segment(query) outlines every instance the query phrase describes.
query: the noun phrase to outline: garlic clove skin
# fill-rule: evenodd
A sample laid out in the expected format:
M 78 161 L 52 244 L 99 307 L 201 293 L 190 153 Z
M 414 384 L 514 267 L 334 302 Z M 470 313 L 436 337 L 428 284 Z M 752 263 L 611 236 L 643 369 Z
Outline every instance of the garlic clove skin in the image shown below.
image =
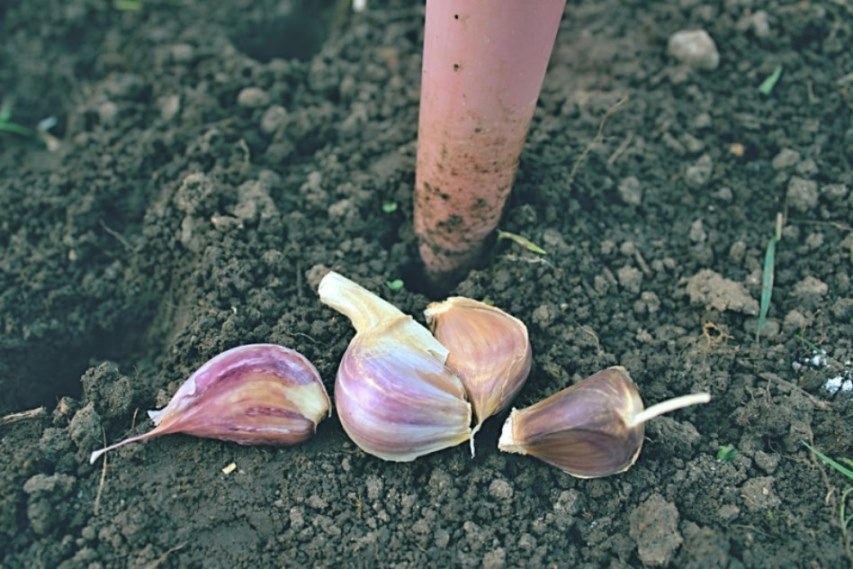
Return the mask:
M 629 429 L 624 418 L 632 415 L 643 407 L 638 391 L 623 368 L 608 368 L 529 407 L 521 410 L 513 409 L 503 428 L 499 443 L 499 450 L 532 455 L 579 478 L 592 478 L 625 471 L 634 463 L 642 447 L 644 431 L 643 425 Z
M 532 353 L 527 328 L 522 321 L 493 306 L 466 297 L 452 297 L 442 302 L 431 304 L 425 312 L 425 317 L 436 339 L 449 350 L 447 364 L 460 377 L 474 409 L 478 424 L 475 428 L 475 433 L 486 419 L 508 407 L 525 383 L 532 367 Z
M 498 446 L 503 451 L 531 455 L 557 467 L 577 478 L 596 478 L 624 472 L 635 463 L 642 448 L 645 422 L 658 415 L 686 406 L 709 401 L 711 396 L 704 392 L 673 399 L 645 410 L 638 390 L 625 368 L 616 366 L 603 370 L 527 408 L 513 411 L 504 425 Z
M 318 290 L 321 301 L 350 318 L 357 332 L 341 361 L 335 383 L 335 403 L 342 426 L 352 440 L 365 452 L 389 461 L 407 462 L 426 454 L 461 444 L 471 438 L 471 406 L 465 398 L 465 390 L 460 379 L 444 364 L 449 352 L 425 328 L 384 300 L 339 274 L 331 272 L 322 279 Z
M 342 359 L 335 384 L 335 404 L 343 427 L 352 440 L 365 451 L 385 460 L 403 462 L 414 460 L 420 456 L 460 444 L 471 438 L 471 407 L 464 397 L 464 390 L 458 380 L 435 353 L 402 344 L 395 337 L 401 330 L 416 323 L 406 316 L 376 330 L 376 334 L 357 334 Z
M 203 365 L 183 383 L 164 409 L 148 412 L 155 425 L 154 429 L 92 453 L 89 463 L 93 463 L 101 454 L 129 443 L 171 433 L 182 433 L 195 436 L 230 441 L 245 445 L 291 445 L 304 441 L 313 435 L 319 422 L 330 414 L 331 402 L 317 370 L 309 360 L 294 350 L 274 344 L 252 344 L 234 348 L 220 354 Z

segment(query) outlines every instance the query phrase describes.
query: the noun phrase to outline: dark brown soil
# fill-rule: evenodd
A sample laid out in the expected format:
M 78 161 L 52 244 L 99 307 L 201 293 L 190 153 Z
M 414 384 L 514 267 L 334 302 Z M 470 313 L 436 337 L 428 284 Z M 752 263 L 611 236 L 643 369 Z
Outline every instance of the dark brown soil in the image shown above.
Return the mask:
M 254 448 L 175 435 L 125 447 L 92 466 L 85 460 L 92 449 L 151 428 L 144 411 L 161 407 L 192 371 L 223 349 L 252 342 L 276 342 L 299 350 L 316 364 L 331 392 L 338 361 L 353 334 L 348 321 L 316 301 L 315 276 L 324 265 L 356 280 L 418 317 L 429 301 L 419 278 L 411 219 L 423 6 L 372 1 L 367 12 L 353 17 L 343 4 L 141 0 L 138 8 L 104 0 L 0 1 L 0 95 L 12 104 L 12 120 L 28 127 L 55 116 L 56 151 L 14 134 L 0 134 L 0 415 L 45 408 L 0 424 L 0 564 L 4 567 L 273 567 L 277 566 L 504 567 L 842 567 L 851 564 L 851 528 L 838 522 L 843 490 L 853 482 L 821 463 L 802 445 L 805 440 L 835 458 L 853 457 L 853 395 L 826 391 L 827 379 L 853 379 L 853 290 L 851 286 L 853 186 L 853 9 L 846 1 L 574 2 L 568 7 L 503 227 L 546 247 L 544 258 L 503 240 L 452 293 L 490 300 L 529 324 L 535 369 L 515 404 L 523 407 L 605 367 L 619 363 L 631 371 L 647 403 L 708 389 L 714 401 L 651 422 L 640 461 L 624 475 L 581 481 L 532 459 L 496 450 L 502 417 L 486 423 L 473 460 L 464 445 L 405 464 L 381 462 L 350 444 L 335 417 L 322 423 L 315 438 L 296 448 Z M 690 68 L 667 54 L 667 40 L 677 30 L 703 28 L 715 39 L 720 66 L 707 72 Z M 764 254 L 778 213 L 785 214 L 766 333 L 755 338 Z M 779 65 L 782 75 L 768 96 L 757 88 Z M 723 445 L 736 448 L 734 460 L 717 460 Z M 384 283 L 399 277 L 406 287 L 393 292 Z

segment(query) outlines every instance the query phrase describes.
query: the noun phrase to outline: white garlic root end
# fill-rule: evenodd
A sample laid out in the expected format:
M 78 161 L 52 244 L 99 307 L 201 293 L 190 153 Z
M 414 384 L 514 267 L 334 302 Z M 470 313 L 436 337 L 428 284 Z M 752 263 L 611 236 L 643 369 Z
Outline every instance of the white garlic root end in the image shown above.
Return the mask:
M 155 430 L 123 440 L 107 447 L 92 452 L 89 459 L 89 463 L 93 464 L 105 453 L 123 446 L 130 443 L 145 440 L 154 436 L 156 429 Z
M 108 449 L 106 448 L 92 452 L 90 456 L 89 461 L 90 464 L 94 464 L 97 460 L 101 456 L 106 453 Z
M 631 428 L 635 427 L 661 415 L 686 407 L 710 402 L 711 397 L 710 393 L 702 392 L 673 398 L 654 405 L 634 415 L 627 426 Z
M 471 459 L 475 458 L 475 435 L 480 429 L 483 423 L 479 423 L 471 430 L 469 442 L 471 455 Z
M 499 450 L 510 453 L 520 454 L 524 455 L 528 454 L 523 445 L 519 444 L 515 439 L 513 432 L 514 432 L 514 420 L 518 412 L 514 407 L 503 426 L 498 445 Z

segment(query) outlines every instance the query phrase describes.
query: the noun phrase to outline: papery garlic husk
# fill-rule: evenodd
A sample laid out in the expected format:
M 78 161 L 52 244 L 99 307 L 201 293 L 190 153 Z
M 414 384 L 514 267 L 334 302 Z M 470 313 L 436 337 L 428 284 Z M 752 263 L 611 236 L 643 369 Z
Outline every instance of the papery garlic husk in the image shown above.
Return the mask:
M 452 297 L 440 303 L 433 303 L 425 311 L 426 320 L 437 340 L 449 350 L 447 364 L 461 379 L 474 410 L 477 421 L 475 433 L 487 418 L 507 408 L 523 386 L 531 370 L 532 354 L 527 328 L 520 320 L 493 306 L 466 297 Z
M 420 456 L 465 442 L 471 438 L 471 407 L 465 397 L 465 391 L 461 381 L 445 364 L 449 352 L 426 329 L 391 304 L 338 273 L 330 272 L 321 281 L 318 290 L 321 301 L 350 318 L 357 332 L 347 349 L 339 366 L 334 389 L 335 404 L 342 426 L 352 440 L 365 452 L 389 461 L 410 461 Z
M 671 399 L 645 409 L 638 390 L 625 368 L 617 366 L 603 370 L 523 410 L 513 409 L 503 428 L 498 447 L 503 451 L 531 455 L 553 465 L 578 478 L 596 478 L 624 472 L 636 462 L 643 444 L 645 423 L 656 416 L 690 405 L 709 402 L 709 393 L 699 393 Z
M 106 452 L 130 443 L 169 433 L 179 433 L 234 442 L 245 445 L 292 445 L 303 441 L 313 435 L 319 422 L 330 414 L 331 402 L 317 370 L 309 360 L 294 350 L 274 344 L 252 344 L 234 348 L 220 354 L 203 365 L 183 383 L 164 409 L 147 412 L 156 426 L 149 432 L 133 437 L 92 453 L 90 463 Z

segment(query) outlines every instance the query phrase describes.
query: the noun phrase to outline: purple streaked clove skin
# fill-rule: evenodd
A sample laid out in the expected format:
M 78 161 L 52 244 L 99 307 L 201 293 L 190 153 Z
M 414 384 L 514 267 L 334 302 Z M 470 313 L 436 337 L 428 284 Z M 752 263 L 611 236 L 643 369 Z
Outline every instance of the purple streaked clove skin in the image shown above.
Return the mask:
M 446 364 L 458 375 L 464 386 L 477 418 L 476 433 L 485 420 L 508 407 L 525 383 L 532 367 L 532 352 L 526 327 L 523 322 L 496 307 L 466 297 L 452 297 L 442 302 L 430 304 L 425 313 L 426 320 L 436 339 L 450 351 Z
M 387 461 L 407 462 L 426 454 L 457 445 L 471 438 L 471 407 L 467 400 L 462 382 L 446 364 L 448 350 L 433 337 L 427 329 L 386 301 L 336 272 L 329 272 L 319 284 L 318 293 L 322 302 L 350 318 L 356 333 L 341 361 L 335 382 L 335 403 L 342 426 L 352 440 L 364 451 Z
M 156 427 L 149 432 L 132 437 L 92 453 L 89 463 L 93 463 L 104 453 L 132 442 L 172 433 L 180 433 L 235 442 L 244 445 L 291 445 L 304 441 L 314 434 L 317 424 L 330 413 L 331 403 L 318 372 L 308 359 L 294 350 L 274 344 L 251 344 L 230 349 L 209 360 L 183 383 L 165 408 L 148 412 Z
M 638 390 L 625 368 L 616 366 L 601 371 L 525 409 L 513 409 L 503 428 L 499 443 L 499 450 L 534 456 L 578 478 L 596 478 L 624 472 L 636 462 L 643 444 L 645 423 L 658 416 L 687 406 L 709 402 L 709 393 L 698 393 L 674 398 L 645 409 Z

